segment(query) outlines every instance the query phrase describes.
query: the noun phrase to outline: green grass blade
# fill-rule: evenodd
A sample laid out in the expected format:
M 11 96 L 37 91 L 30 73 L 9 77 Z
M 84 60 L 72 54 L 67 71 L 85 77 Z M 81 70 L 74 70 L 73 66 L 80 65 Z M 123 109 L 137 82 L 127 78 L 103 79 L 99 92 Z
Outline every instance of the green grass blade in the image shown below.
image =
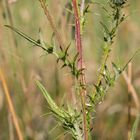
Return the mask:
M 138 48 L 127 62 L 123 68 L 122 71 L 124 71 L 128 65 L 136 55 L 140 50 L 140 47 L 139 50 Z
M 130 140 L 135 140 L 136 134 L 140 120 L 140 114 L 138 114 L 132 128 L 131 136 Z

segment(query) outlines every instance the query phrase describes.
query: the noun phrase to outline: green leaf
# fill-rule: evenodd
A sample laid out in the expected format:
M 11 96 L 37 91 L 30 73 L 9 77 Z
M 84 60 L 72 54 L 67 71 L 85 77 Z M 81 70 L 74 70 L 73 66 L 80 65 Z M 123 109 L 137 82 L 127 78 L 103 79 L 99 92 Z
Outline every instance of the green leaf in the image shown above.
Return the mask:
M 112 61 L 112 65 L 115 73 L 115 79 L 117 79 L 120 75 L 122 72 L 122 71 L 119 66 L 118 66 L 114 63 Z
M 104 29 L 107 34 L 108 34 L 109 36 L 110 32 L 107 26 L 102 22 L 100 22 L 100 23 Z
M 78 58 L 79 54 L 78 52 L 74 57 L 73 60 L 74 64 Z
M 53 46 L 51 46 L 47 44 L 44 42 L 43 41 L 43 40 L 40 35 L 40 39 L 37 40 L 37 41 L 33 39 L 21 31 L 14 27 L 7 25 L 4 26 L 9 28 L 24 38 L 35 45 L 41 48 L 46 51 L 48 52 L 46 53 L 53 53 Z M 49 48 L 46 48 L 46 46 L 49 46 Z
M 140 120 L 140 114 L 138 114 L 132 128 L 131 136 L 130 140 L 135 140 L 136 134 Z
M 54 114 L 57 119 L 61 122 L 64 129 L 66 130 L 70 130 L 70 132 L 73 136 L 74 137 L 78 134 L 76 134 L 77 132 L 75 130 L 75 122 L 77 118 L 72 112 L 65 111 L 63 108 L 58 107 L 51 97 L 50 97 L 49 93 L 48 93 L 43 85 L 38 81 L 36 81 L 37 86 L 39 87 L 41 91 L 48 103 L 50 107 L 51 112 Z
M 140 50 L 140 48 L 136 50 L 132 56 L 125 65 L 122 70 L 123 72 L 125 69 L 132 60 Z
M 35 45 L 40 46 L 38 47 L 42 47 L 40 43 L 37 41 L 36 41 L 27 35 L 16 28 L 8 25 L 6 25 L 4 26 L 9 28 L 24 38 Z
M 65 53 L 67 56 L 68 54 L 68 49 L 69 49 L 71 45 L 71 41 L 66 48 Z
M 56 110 L 54 109 L 58 109 L 58 107 L 50 96 L 48 92 L 46 90 L 44 86 L 38 81 L 36 81 L 37 86 L 38 86 L 41 91 L 43 95 L 47 101 L 51 108 L 51 109 Z
M 44 86 L 38 81 L 36 81 L 37 86 L 38 86 L 41 91 L 43 95 L 47 101 L 51 109 L 51 110 L 56 116 L 59 120 L 64 121 L 63 119 L 71 117 L 69 115 L 69 113 L 62 109 L 58 107 L 54 101 L 50 96 L 48 92 L 46 90 Z

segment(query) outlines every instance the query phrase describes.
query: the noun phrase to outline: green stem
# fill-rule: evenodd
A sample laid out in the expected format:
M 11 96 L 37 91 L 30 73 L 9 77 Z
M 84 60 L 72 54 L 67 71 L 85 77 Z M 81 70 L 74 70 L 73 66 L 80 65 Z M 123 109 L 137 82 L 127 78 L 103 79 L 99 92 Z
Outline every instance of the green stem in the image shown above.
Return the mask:
M 98 80 L 97 81 L 97 85 L 98 87 L 103 77 L 103 75 L 102 75 L 105 69 L 105 66 L 107 62 L 108 56 L 109 58 L 110 46 L 106 43 L 104 47 L 105 48 L 102 60 L 101 67 L 99 73 Z

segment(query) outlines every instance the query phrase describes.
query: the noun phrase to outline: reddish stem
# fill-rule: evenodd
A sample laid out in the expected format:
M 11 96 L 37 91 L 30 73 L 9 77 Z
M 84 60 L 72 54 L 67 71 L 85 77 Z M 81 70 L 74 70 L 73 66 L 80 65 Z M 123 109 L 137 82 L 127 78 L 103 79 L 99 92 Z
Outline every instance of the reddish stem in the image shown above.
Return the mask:
M 83 56 L 82 52 L 83 54 L 82 45 L 81 38 L 80 23 L 79 15 L 78 10 L 77 4 L 76 0 L 73 0 L 73 5 L 75 20 L 75 30 L 76 28 L 75 35 L 76 43 L 78 54 L 79 52 L 79 58 L 78 65 L 79 69 L 83 68 L 83 57 L 81 56 Z
M 72 0 L 73 4 L 73 7 L 75 19 L 75 35 L 76 43 L 77 51 L 79 54 L 79 58 L 78 65 L 77 63 L 79 69 L 83 69 L 83 51 L 81 37 L 81 32 L 80 23 L 80 19 L 78 11 L 77 0 Z M 86 89 L 84 88 L 82 88 L 81 92 L 80 90 L 81 96 L 82 105 L 83 115 L 83 119 L 84 123 L 83 121 L 84 136 L 84 140 L 88 140 L 87 128 L 86 117 L 85 101 L 86 99 L 85 100 L 86 96 Z M 82 73 L 80 78 L 79 80 L 81 84 L 85 86 L 85 75 L 86 74 Z

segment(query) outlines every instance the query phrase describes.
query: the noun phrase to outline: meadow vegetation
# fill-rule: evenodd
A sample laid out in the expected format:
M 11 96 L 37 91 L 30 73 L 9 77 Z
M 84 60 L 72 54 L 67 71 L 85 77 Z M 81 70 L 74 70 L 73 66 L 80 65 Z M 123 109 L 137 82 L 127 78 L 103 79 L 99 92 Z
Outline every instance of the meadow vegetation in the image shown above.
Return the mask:
M 139 102 L 140 86 L 139 82 L 140 76 L 139 62 L 140 56 L 139 50 L 140 34 L 140 22 L 139 18 L 140 12 L 140 0 L 73 0 L 69 1 L 65 0 L 40 0 L 36 1 L 20 0 L 1 0 L 0 3 L 0 140 L 59 140 L 70 139 L 79 140 L 135 140 L 140 140 L 139 130 L 140 110 L 140 100 Z

